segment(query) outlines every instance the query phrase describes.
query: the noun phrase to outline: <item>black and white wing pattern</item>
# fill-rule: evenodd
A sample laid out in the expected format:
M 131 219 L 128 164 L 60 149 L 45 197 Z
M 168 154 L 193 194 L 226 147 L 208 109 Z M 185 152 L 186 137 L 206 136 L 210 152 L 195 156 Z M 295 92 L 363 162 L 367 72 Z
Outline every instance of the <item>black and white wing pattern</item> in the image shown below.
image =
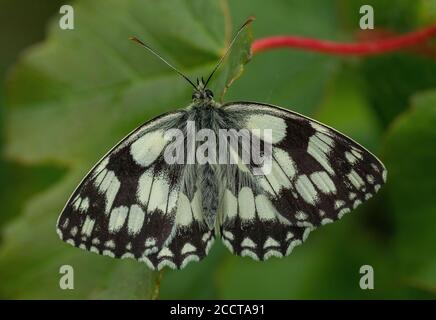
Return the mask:
M 265 144 L 269 142 L 272 146 L 272 157 L 271 170 L 260 175 L 253 175 L 254 165 L 241 163 L 233 166 L 222 175 L 222 199 L 220 208 L 221 232 L 222 240 L 231 251 L 242 256 L 249 256 L 257 260 L 264 260 L 272 256 L 287 256 L 295 246 L 300 245 L 314 228 L 337 220 L 373 196 L 386 181 L 387 172 L 383 164 L 373 155 L 361 146 L 341 133 L 318 122 L 293 112 L 274 106 L 255 103 L 241 102 L 223 105 L 222 109 L 228 118 L 237 120 L 241 127 L 248 129 L 253 140 L 259 139 Z M 258 132 L 266 129 L 272 129 L 272 136 L 268 142 L 263 141 Z
M 163 115 L 143 125 L 129 135 L 108 153 L 91 171 L 76 189 L 60 215 L 57 224 L 57 231 L 61 239 L 74 246 L 100 254 L 117 258 L 133 258 L 146 263 L 151 269 L 160 269 L 165 266 L 173 268 L 181 268 L 191 261 L 197 261 L 205 257 L 214 240 L 214 231 L 209 229 L 203 220 L 199 191 L 191 182 L 194 169 L 184 165 L 167 164 L 163 155 L 164 148 L 168 143 L 164 135 L 165 130 L 178 126 L 186 122 L 184 111 L 180 111 Z

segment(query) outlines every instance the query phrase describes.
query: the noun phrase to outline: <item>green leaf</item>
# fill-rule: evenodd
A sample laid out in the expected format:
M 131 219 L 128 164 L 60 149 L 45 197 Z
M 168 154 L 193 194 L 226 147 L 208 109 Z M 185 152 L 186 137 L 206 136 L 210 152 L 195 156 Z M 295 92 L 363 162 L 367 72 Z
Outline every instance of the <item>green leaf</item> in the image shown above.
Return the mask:
M 307 114 L 312 114 L 324 97 L 326 87 L 330 78 L 340 66 L 338 57 L 295 50 L 284 49 L 275 51 L 260 53 L 255 55 L 240 80 L 228 91 L 227 101 L 255 101 L 274 104 Z M 229 3 L 234 21 L 243 21 L 247 15 L 255 14 L 256 19 L 253 25 L 253 34 L 256 39 L 269 36 L 287 34 L 306 36 L 335 40 L 347 36 L 340 27 L 336 6 L 327 1 L 308 0 L 304 1 L 290 1 L 286 0 L 274 1 L 274 5 L 267 5 L 261 0 L 238 0 Z
M 115 143 L 137 126 L 154 116 L 189 104 L 193 89 L 182 79 L 149 53 L 127 40 L 132 34 L 149 44 L 163 56 L 192 78 L 207 75 L 222 55 L 228 41 L 227 31 L 231 29 L 224 1 L 174 0 L 162 2 L 138 0 L 125 1 L 97 0 L 95 1 L 75 1 L 75 30 L 60 30 L 56 19 L 51 24 L 47 41 L 29 51 L 16 67 L 8 84 L 8 104 L 10 108 L 7 126 L 8 143 L 6 149 L 8 157 L 27 163 L 59 163 L 71 169 L 65 178 L 30 200 L 27 204 L 22 215 L 5 228 L 4 241 L 0 249 L 0 272 L 3 276 L 0 285 L 0 296 L 11 298 L 154 298 L 157 291 L 157 274 L 148 270 L 144 264 L 135 261 L 117 260 L 91 254 L 69 246 L 60 241 L 54 231 L 57 217 L 68 197 L 92 165 Z M 241 72 L 242 64 L 248 61 L 250 44 L 249 31 L 246 30 L 215 81 L 216 94 L 220 96 L 227 85 Z M 74 267 L 75 290 L 61 290 L 59 286 L 59 268 L 66 263 Z
M 388 132 L 385 143 L 385 151 L 386 165 L 389 171 L 388 184 L 388 190 L 395 217 L 395 228 L 396 232 L 395 245 L 397 260 L 397 267 L 402 273 L 401 281 L 413 287 L 430 291 L 436 294 L 436 254 L 434 249 L 436 224 L 436 204 L 434 200 L 434 189 L 436 178 L 436 171 L 434 165 L 436 158 L 435 144 L 436 140 L 436 90 L 421 94 L 413 100 L 413 107 L 398 118 Z
M 436 79 L 434 75 L 436 72 L 436 61 L 429 57 L 417 55 L 405 54 L 391 54 L 369 58 L 363 62 L 361 71 L 367 82 L 367 94 L 373 107 L 381 122 L 386 126 L 410 105 L 410 98 L 417 92 L 430 89 L 436 87 Z
M 339 71 L 334 79 L 330 84 L 324 100 L 315 115 L 316 119 L 332 127 L 349 136 L 376 154 L 379 146 L 378 144 L 381 134 L 381 125 L 377 118 L 375 111 L 371 108 L 368 100 L 364 93 L 364 84 L 358 72 L 360 70 L 354 65 L 344 64 L 343 69 Z
M 4 81 L 7 77 L 8 71 L 15 61 L 20 51 L 36 42 L 41 41 L 44 37 L 44 22 L 51 16 L 59 11 L 61 0 L 41 0 L 37 4 L 30 0 L 24 0 L 20 2 L 20 6 L 16 6 L 16 2 L 12 0 L 0 0 L 0 38 L 4 44 L 0 53 L 0 202 L 3 208 L 0 214 L 0 227 L 7 221 L 17 215 L 22 208 L 24 200 L 32 194 L 39 191 L 55 181 L 63 171 L 58 168 L 51 168 L 47 165 L 39 166 L 26 166 L 8 161 L 3 157 L 4 133 L 4 117 L 6 112 L 4 102 Z M 31 6 L 37 6 L 38 10 L 31 10 Z M 30 10 L 22 10 L 24 7 L 29 8 Z

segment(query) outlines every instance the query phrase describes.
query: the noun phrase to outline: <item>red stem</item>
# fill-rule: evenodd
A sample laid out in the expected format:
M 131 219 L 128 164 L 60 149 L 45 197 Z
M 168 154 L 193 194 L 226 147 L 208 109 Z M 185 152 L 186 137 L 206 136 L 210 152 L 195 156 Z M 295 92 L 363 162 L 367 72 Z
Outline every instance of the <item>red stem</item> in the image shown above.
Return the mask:
M 362 56 L 369 55 L 373 55 L 395 51 L 416 45 L 426 41 L 436 35 L 436 25 L 435 25 L 402 35 L 368 42 L 346 43 L 342 43 L 302 37 L 296 36 L 275 36 L 263 38 L 254 41 L 252 45 L 252 52 L 256 53 L 273 49 L 286 48 L 293 48 L 338 55 L 357 55 Z

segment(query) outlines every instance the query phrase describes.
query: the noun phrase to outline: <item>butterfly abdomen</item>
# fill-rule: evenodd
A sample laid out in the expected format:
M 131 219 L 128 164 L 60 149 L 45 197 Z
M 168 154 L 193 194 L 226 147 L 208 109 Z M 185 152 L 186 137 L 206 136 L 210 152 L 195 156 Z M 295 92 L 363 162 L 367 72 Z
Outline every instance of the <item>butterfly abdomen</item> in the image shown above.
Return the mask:
M 217 213 L 218 205 L 218 187 L 217 180 L 214 169 L 211 164 L 205 164 L 199 166 L 200 176 L 199 182 L 199 186 L 202 195 L 201 200 L 202 209 L 206 222 L 210 229 L 212 229 L 214 225 Z

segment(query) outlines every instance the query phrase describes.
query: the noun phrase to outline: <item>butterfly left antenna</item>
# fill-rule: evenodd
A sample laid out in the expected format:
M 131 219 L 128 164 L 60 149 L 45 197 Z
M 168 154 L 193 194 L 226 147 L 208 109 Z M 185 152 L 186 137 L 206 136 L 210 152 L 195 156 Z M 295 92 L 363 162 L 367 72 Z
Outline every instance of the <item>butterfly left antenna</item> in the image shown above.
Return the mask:
M 129 39 L 137 43 L 149 51 L 162 61 L 186 80 L 196 89 L 197 89 L 197 86 L 185 75 L 181 72 L 175 67 L 167 61 L 161 56 L 153 49 L 137 38 L 132 36 Z
M 255 18 L 253 17 L 249 17 L 245 22 L 239 29 L 233 38 L 224 54 L 218 62 L 213 70 L 207 79 L 205 84 L 204 87 L 206 87 L 209 82 L 214 74 L 221 65 L 224 60 L 227 56 L 231 50 L 232 47 L 242 31 L 244 30 L 246 26 L 250 24 L 251 22 L 255 20 Z

